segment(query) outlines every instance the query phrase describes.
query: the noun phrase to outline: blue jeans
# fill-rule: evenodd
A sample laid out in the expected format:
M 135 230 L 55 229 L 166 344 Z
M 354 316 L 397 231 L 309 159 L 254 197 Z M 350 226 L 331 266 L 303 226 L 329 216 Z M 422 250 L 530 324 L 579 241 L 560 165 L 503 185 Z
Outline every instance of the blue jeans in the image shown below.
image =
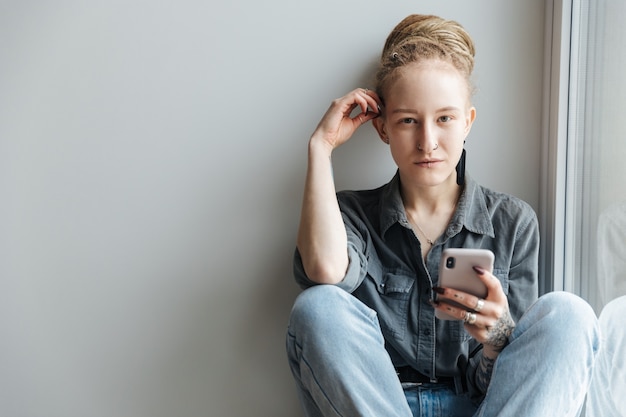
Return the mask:
M 453 384 L 425 384 L 419 385 L 403 384 L 403 388 L 406 399 L 413 416 L 443 416 L 466 417 L 472 417 L 477 409 L 477 405 L 472 402 L 468 397 L 457 395 Z
M 604 306 L 599 317 L 602 339 L 601 348 L 594 369 L 594 375 L 588 395 L 586 405 L 586 417 L 615 417 L 626 416 L 626 365 L 624 361 L 626 354 L 626 328 L 623 323 L 626 316 L 626 295 L 613 300 Z
M 427 384 L 420 386 L 402 387 L 386 349 L 376 313 L 350 294 L 334 286 L 324 285 L 310 288 L 301 293 L 294 304 L 287 333 L 287 354 L 306 416 L 374 416 L 424 417 L 447 416 L 578 416 L 592 375 L 592 367 L 599 343 L 597 320 L 591 307 L 580 298 L 565 292 L 550 293 L 540 298 L 518 322 L 508 345 L 500 355 L 495 365 L 489 389 L 478 409 L 465 395 L 457 395 L 452 386 Z

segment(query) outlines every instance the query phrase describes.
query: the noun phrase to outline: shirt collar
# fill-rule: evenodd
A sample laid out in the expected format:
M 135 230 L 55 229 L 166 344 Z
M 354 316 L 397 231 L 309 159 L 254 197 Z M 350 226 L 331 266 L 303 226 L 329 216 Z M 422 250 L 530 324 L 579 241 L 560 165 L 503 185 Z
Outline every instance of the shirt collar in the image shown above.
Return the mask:
M 469 232 L 495 237 L 494 227 L 490 217 L 485 195 L 481 186 L 466 173 L 466 185 L 460 197 L 453 217 L 446 232 L 449 237 L 456 235 L 465 227 Z M 381 194 L 380 233 L 382 237 L 394 224 L 399 223 L 405 227 L 409 227 L 409 225 L 400 193 L 400 181 L 399 172 L 396 172 L 391 181 L 384 186 Z

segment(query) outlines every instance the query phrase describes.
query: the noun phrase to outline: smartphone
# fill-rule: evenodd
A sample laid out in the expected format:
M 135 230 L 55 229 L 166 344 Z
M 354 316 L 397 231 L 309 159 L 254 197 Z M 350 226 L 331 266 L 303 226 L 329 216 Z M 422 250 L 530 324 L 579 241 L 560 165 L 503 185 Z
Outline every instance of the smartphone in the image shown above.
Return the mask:
M 438 286 L 450 288 L 465 292 L 484 299 L 487 295 L 487 290 L 485 285 L 476 274 L 472 267 L 477 266 L 489 272 L 493 272 L 494 256 L 492 251 L 485 249 L 449 248 L 443 250 L 439 268 L 439 281 Z M 460 320 L 436 309 L 435 314 L 437 318 L 445 320 Z M 466 307 L 457 304 L 450 300 L 446 300 L 447 303 L 458 306 L 465 309 Z

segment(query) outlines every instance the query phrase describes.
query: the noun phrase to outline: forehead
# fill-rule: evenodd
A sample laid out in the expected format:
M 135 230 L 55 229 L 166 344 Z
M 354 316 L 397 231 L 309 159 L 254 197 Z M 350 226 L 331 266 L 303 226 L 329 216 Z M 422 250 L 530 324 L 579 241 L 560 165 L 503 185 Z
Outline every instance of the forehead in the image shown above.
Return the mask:
M 422 62 L 409 64 L 399 69 L 388 85 L 385 100 L 387 106 L 394 104 L 411 105 L 421 104 L 446 105 L 469 105 L 469 82 L 461 72 L 450 63 L 439 60 L 428 60 Z

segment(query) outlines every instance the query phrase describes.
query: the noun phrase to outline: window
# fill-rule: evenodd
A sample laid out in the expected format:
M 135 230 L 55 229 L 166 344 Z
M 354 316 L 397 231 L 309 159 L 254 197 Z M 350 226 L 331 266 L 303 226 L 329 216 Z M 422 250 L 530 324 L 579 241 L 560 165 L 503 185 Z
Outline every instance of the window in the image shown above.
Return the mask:
M 626 66 L 626 2 L 618 0 L 573 0 L 552 3 L 552 35 L 549 46 L 549 67 L 546 78 L 549 89 L 545 101 L 549 115 L 543 130 L 546 138 L 543 194 L 544 223 L 548 226 L 543 239 L 546 245 L 542 253 L 546 281 L 543 290 L 562 289 L 579 294 L 589 301 L 597 312 L 610 300 L 626 293 L 626 80 L 623 70 Z

